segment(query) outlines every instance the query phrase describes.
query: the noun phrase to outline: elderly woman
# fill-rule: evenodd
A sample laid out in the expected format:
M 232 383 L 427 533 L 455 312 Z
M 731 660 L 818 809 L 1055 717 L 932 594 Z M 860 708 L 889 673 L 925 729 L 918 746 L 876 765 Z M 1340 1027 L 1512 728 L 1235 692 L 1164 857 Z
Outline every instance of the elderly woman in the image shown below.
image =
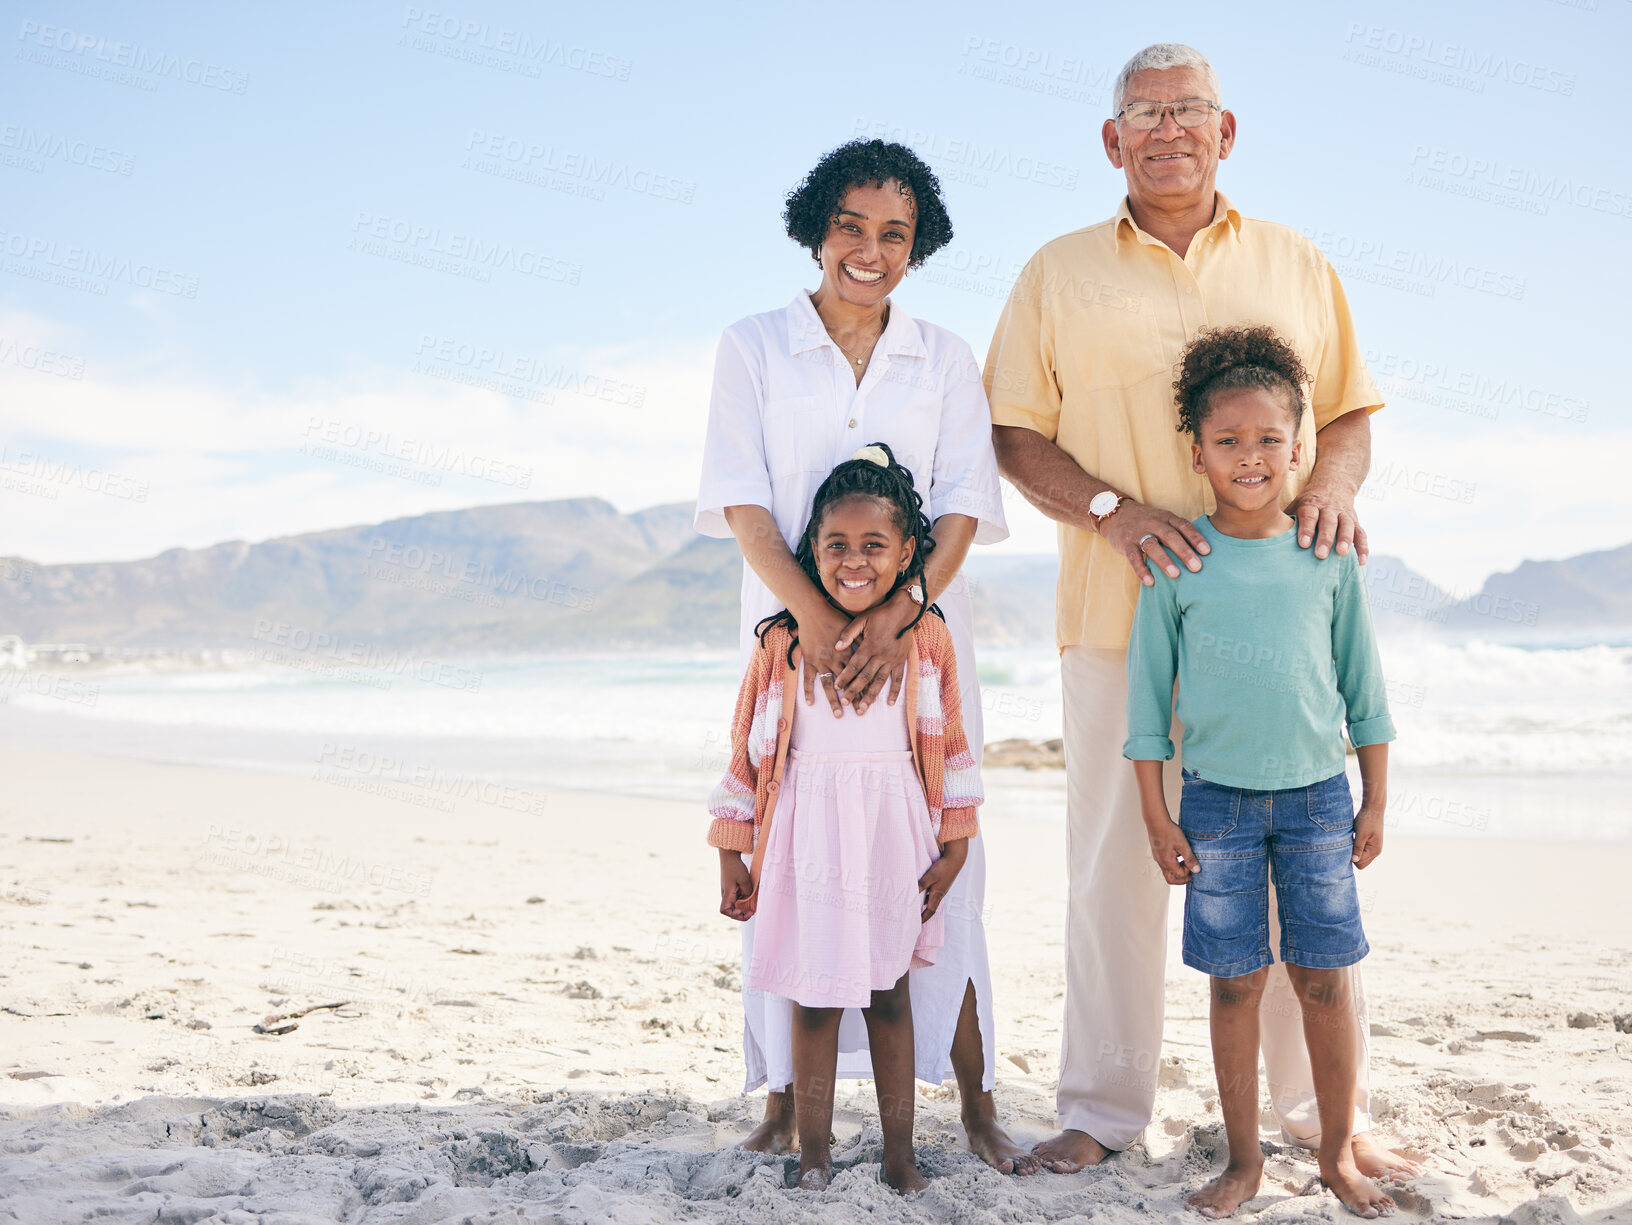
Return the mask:
M 822 274 L 818 289 L 798 292 L 786 308 L 740 320 L 725 331 L 718 349 L 696 522 L 702 534 L 736 537 L 745 560 L 739 628 L 743 659 L 754 649 L 756 623 L 785 607 L 796 617 L 807 663 L 805 702 L 827 700 L 837 714 L 900 696 L 909 639 L 896 637 L 918 610 L 909 592 L 853 620 L 832 605 L 795 562 L 791 551 L 806 527 L 815 489 L 835 465 L 869 442 L 883 441 L 912 473 L 934 531 L 924 596 L 941 607 L 954 644 L 966 733 L 978 760 L 982 726 L 969 594 L 959 568 L 971 543 L 992 543 L 1007 536 L 980 370 L 967 343 L 944 329 L 912 318 L 889 297 L 909 271 L 950 241 L 952 231 L 936 176 L 902 144 L 854 141 L 828 153 L 786 199 L 787 235 L 810 251 Z M 981 837 L 975 837 L 963 869 L 942 904 L 948 934 L 937 964 L 910 974 L 917 1076 L 935 1084 L 955 1073 L 970 1150 L 1002 1172 L 1033 1173 L 1041 1163 L 1007 1136 L 995 1118 L 991 984 L 983 924 L 985 861 Z M 769 1085 L 765 1118 L 744 1145 L 758 1151 L 787 1151 L 794 1145 L 790 1001 L 744 987 L 746 1090 Z M 870 1077 L 866 1030 L 853 1009 L 841 1023 L 839 1076 Z M 754 921 L 743 929 L 744 965 L 752 956 Z

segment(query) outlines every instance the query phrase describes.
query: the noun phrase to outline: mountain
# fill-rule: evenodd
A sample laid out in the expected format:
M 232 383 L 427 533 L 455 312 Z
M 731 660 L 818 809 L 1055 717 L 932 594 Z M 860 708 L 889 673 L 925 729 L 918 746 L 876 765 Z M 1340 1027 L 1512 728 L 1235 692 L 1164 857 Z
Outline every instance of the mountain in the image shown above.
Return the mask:
M 447 511 L 252 543 L 234 541 L 199 549 L 173 549 L 140 561 L 45 565 L 0 557 L 0 636 L 137 651 L 232 650 L 276 658 L 316 655 L 328 663 L 368 665 L 377 650 L 448 654 L 669 646 L 728 646 L 735 642 L 741 560 L 734 541 L 700 538 L 691 529 L 692 505 L 674 502 L 625 515 L 601 499 L 581 498 Z M 1376 554 L 1364 570 L 1375 617 L 1381 631 L 1492 637 L 1553 636 L 1632 628 L 1632 545 L 1554 562 L 1526 562 L 1465 598 L 1445 592 L 1395 558 Z M 1053 555 L 1004 555 L 975 550 L 966 564 L 979 642 L 1005 646 L 1052 645 L 1057 562 Z

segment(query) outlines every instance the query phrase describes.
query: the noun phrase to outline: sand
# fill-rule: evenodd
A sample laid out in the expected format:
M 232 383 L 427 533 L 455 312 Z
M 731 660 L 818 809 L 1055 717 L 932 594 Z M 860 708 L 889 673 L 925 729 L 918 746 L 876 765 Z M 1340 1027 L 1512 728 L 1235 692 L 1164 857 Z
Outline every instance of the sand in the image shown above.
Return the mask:
M 411 785 L 369 795 L 355 769 L 307 778 L 12 749 L 0 752 L 0 940 L 0 1221 L 53 1222 L 811 1221 L 1191 1221 L 1182 1199 L 1222 1165 L 1223 1141 L 1207 1050 L 1204 979 L 1172 957 L 1159 1095 L 1147 1141 L 1100 1168 L 1072 1176 L 1001 1177 L 964 1152 L 953 1087 L 920 1086 L 917 1136 L 930 1191 L 903 1201 L 878 1182 L 879 1137 L 870 1084 L 842 1094 L 835 1128 L 842 1173 L 826 1195 L 786 1190 L 794 1163 L 732 1150 L 760 1113 L 761 1097 L 742 1095 L 736 925 L 716 915 L 716 872 L 695 804 L 483 787 L 451 801 Z M 1422 1158 L 1426 1173 L 1399 1196 L 1406 1216 L 1475 1219 L 1632 1221 L 1632 1031 L 1632 948 L 1626 893 L 1632 846 L 1395 837 L 1362 880 L 1378 1133 Z M 1058 1043 L 1065 883 L 1057 822 L 988 816 L 988 931 L 997 977 L 998 1104 L 1013 1133 L 1030 1142 L 1051 1132 Z M 1265 1133 L 1270 1176 L 1241 1219 L 1352 1219 L 1317 1185 L 1312 1158 Z

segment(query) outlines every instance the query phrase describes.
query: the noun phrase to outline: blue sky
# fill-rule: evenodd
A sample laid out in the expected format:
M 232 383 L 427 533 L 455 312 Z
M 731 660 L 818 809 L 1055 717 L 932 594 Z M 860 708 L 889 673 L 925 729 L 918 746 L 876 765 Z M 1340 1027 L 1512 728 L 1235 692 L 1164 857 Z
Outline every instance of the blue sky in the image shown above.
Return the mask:
M 1629 0 L 1350 7 L 1297 4 L 1135 6 L 942 4 L 863 9 L 734 5 L 550 6 L 459 3 L 237 6 L 8 5 L 0 36 L 0 552 L 45 562 L 126 558 L 481 503 L 599 494 L 624 509 L 693 497 L 714 346 L 720 328 L 816 284 L 814 264 L 780 232 L 781 197 L 823 151 L 859 133 L 912 143 L 941 172 L 957 237 L 896 293 L 904 309 L 958 331 L 983 355 L 1012 273 L 1045 240 L 1113 213 L 1123 190 L 1097 135 L 1117 68 L 1146 42 L 1186 40 L 1212 57 L 1240 135 L 1218 181 L 1244 211 L 1307 230 L 1337 264 L 1389 406 L 1376 419 L 1375 478 L 1359 505 L 1376 547 L 1459 589 L 1528 557 L 1555 557 L 1626 543 L 1632 506 L 1621 471 L 1631 441 L 1620 378 L 1632 182 L 1607 105 L 1622 97 Z M 1052 526 L 1011 497 L 1014 550 L 1051 550 Z

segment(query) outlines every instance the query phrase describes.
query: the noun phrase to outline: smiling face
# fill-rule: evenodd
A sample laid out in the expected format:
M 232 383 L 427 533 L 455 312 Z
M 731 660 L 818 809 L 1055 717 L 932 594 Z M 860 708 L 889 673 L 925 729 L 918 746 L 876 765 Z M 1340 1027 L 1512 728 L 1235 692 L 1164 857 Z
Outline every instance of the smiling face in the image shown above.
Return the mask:
M 905 571 L 913 555 L 915 541 L 902 535 L 895 522 L 890 505 L 879 498 L 860 494 L 843 498 L 827 507 L 815 536 L 814 553 L 823 587 L 840 607 L 853 614 L 863 612 L 883 601 L 891 592 L 898 575 Z
M 836 217 L 830 222 L 821 251 L 823 291 L 855 306 L 877 306 L 904 277 L 916 234 L 916 210 L 911 193 L 904 193 L 898 180 L 891 179 L 881 185 L 851 186 L 842 197 Z
M 1213 393 L 1197 439 L 1192 441 L 1193 469 L 1207 477 L 1221 510 L 1245 516 L 1264 516 L 1272 520 L 1279 511 L 1281 494 L 1289 474 L 1299 462 L 1301 443 L 1296 441 L 1297 422 L 1290 393 L 1259 388 L 1239 388 Z
M 1145 203 L 1171 209 L 1211 204 L 1218 162 L 1229 156 L 1235 136 L 1235 118 L 1230 111 L 1215 112 L 1201 127 L 1184 128 L 1166 111 L 1157 127 L 1147 131 L 1134 130 L 1125 121 L 1107 120 L 1101 132 L 1110 163 L 1125 172 L 1129 195 L 1136 204 Z M 1218 102 L 1200 69 L 1184 67 L 1141 71 L 1131 76 L 1121 104 L 1125 107 L 1136 102 L 1173 102 L 1194 97 Z

